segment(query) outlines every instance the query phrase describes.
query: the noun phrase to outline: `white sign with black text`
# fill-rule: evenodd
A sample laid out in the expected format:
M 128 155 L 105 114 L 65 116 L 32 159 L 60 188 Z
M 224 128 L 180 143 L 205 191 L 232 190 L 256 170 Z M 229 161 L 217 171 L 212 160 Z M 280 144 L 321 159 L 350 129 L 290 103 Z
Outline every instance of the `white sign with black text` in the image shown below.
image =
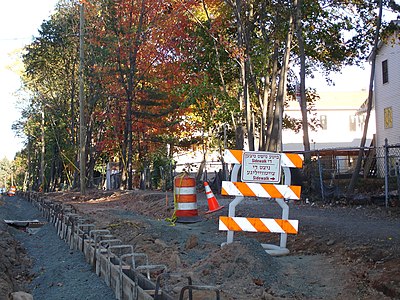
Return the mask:
M 242 171 L 241 178 L 242 182 L 270 183 L 279 183 L 281 179 L 281 155 L 278 153 L 258 151 L 244 151 L 242 159 Z

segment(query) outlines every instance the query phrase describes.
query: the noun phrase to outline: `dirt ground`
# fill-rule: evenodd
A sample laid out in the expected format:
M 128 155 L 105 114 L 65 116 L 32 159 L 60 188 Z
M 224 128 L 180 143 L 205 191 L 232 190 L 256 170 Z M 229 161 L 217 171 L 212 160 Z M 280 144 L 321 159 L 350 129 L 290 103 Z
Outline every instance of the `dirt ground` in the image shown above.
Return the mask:
M 173 194 L 150 191 L 124 191 L 106 192 L 97 190 L 88 192 L 85 196 L 71 192 L 46 194 L 48 198 L 73 205 L 81 216 L 85 217 L 99 228 L 106 228 L 126 243 L 133 245 L 136 252 L 146 252 L 153 264 L 165 264 L 169 271 L 192 277 L 194 284 L 218 286 L 222 292 L 222 299 L 394 299 L 400 299 L 400 215 L 398 207 L 387 208 L 370 205 L 363 206 L 323 205 L 314 203 L 290 202 L 290 219 L 299 219 L 299 234 L 288 236 L 289 256 L 273 257 L 265 253 L 260 243 L 279 244 L 279 235 L 275 234 L 235 232 L 234 243 L 221 247 L 222 243 L 226 241 L 226 232 L 218 231 L 218 217 L 227 215 L 231 198 L 218 196 L 218 203 L 225 208 L 210 214 L 204 214 L 209 209 L 204 193 L 198 193 L 198 210 L 202 221 L 195 223 L 171 223 L 165 220 L 173 215 Z M 236 210 L 236 216 L 253 217 L 270 217 L 279 218 L 281 213 L 276 203 L 271 200 L 248 198 Z M 183 283 L 164 281 L 164 288 L 174 295 L 178 294 Z M 195 299 L 215 299 L 215 294 L 205 291 L 195 293 Z
M 13 236 L 8 233 L 5 223 L 0 222 L 0 296 L 0 300 L 2 295 L 8 295 L 10 292 L 22 290 L 24 285 L 25 281 L 29 279 L 29 270 L 31 266 L 31 260 L 25 255 L 25 251 L 13 237 Z

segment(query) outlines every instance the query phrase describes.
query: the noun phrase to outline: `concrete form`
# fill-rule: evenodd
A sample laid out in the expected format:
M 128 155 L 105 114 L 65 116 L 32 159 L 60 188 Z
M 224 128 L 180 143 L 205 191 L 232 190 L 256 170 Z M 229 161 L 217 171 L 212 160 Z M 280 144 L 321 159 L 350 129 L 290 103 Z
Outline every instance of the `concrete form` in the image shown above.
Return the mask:
M 36 208 L 40 210 L 45 218 L 56 227 L 58 236 L 62 239 L 69 245 L 71 250 L 78 250 L 82 251 L 87 262 L 91 265 L 98 276 L 102 278 L 109 287 L 114 291 L 116 299 L 121 300 L 146 300 L 150 299 L 167 300 L 171 300 L 174 298 L 161 289 L 161 283 L 172 277 L 184 277 L 188 279 L 188 284 L 182 287 L 179 299 L 184 299 L 185 292 L 188 291 L 189 299 L 193 299 L 192 290 L 208 290 L 215 293 L 216 299 L 220 299 L 220 291 L 217 287 L 211 286 L 193 285 L 191 278 L 183 275 L 170 273 L 165 265 L 154 265 L 150 264 L 146 253 L 135 253 L 132 245 L 124 245 L 121 240 L 116 238 L 106 229 L 96 229 L 95 225 L 90 223 L 86 219 L 79 216 L 73 206 L 45 198 L 43 194 L 30 192 L 20 192 L 19 195 L 32 203 Z M 159 275 L 153 280 L 155 271 Z

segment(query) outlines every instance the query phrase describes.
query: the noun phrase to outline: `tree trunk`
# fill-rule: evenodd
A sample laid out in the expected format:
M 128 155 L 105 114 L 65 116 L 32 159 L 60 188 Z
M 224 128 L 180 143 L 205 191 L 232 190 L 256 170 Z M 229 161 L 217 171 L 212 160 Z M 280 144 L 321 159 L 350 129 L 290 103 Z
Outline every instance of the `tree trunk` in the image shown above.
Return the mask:
M 135 93 L 134 88 L 136 79 L 137 65 L 137 58 L 143 26 L 143 22 L 145 14 L 145 2 L 146 1 L 142 0 L 141 7 L 141 11 L 138 24 L 137 29 L 135 36 L 134 45 L 133 51 L 130 51 L 129 56 L 130 67 L 129 69 L 128 92 L 127 117 L 128 146 L 127 161 L 127 186 L 128 190 L 133 190 L 133 144 L 132 121 L 132 110 L 133 100 L 135 97 Z M 133 20 L 130 21 L 133 23 Z
M 267 125 L 266 142 L 266 146 L 268 151 L 272 151 L 273 138 L 272 136 L 274 116 L 274 110 L 276 97 L 275 97 L 277 89 L 277 79 L 276 81 L 278 70 L 278 53 L 279 53 L 278 49 L 278 45 L 279 44 L 275 43 L 273 62 L 271 87 L 270 96 L 268 104 L 267 115 Z
M 44 176 L 45 170 L 45 122 L 45 118 L 44 105 L 42 105 L 41 118 L 41 145 L 40 160 L 39 179 L 39 191 L 41 188 L 43 192 L 44 191 L 45 175 Z
M 132 100 L 129 96 L 129 98 L 127 102 L 126 125 L 127 135 L 127 143 L 128 147 L 127 151 L 127 189 L 130 190 L 132 189 L 133 180 L 132 175 L 133 177 L 132 170 L 132 156 L 133 152 L 132 137 Z
M 240 91 L 239 98 L 241 109 L 244 109 L 244 114 L 249 145 L 250 150 L 254 150 L 254 141 L 252 147 L 251 144 L 250 140 L 251 138 L 250 134 L 251 120 L 251 115 L 249 99 L 248 85 L 246 75 L 246 62 L 243 55 L 239 61 L 240 70 L 239 68 L 241 90 Z M 242 21 L 242 0 L 236 0 L 235 11 L 237 22 L 237 32 L 238 46 L 241 50 L 244 45 L 244 38 L 245 30 L 244 25 Z M 242 142 L 237 143 L 238 145 Z
M 86 188 L 86 170 L 85 172 L 86 164 L 86 127 L 85 116 L 84 83 L 84 71 L 85 67 L 84 56 L 84 5 L 85 4 L 81 3 L 80 8 L 80 12 L 79 41 L 80 39 L 79 56 L 80 60 L 79 67 L 79 116 L 80 121 L 79 126 L 80 130 L 79 147 L 79 159 L 80 181 L 80 193 L 85 196 Z
M 244 132 L 243 127 L 242 125 L 238 125 L 235 130 L 235 131 L 236 149 L 243 150 L 244 148 Z
M 303 141 L 305 160 L 307 162 L 311 161 L 310 147 L 308 126 L 307 103 L 305 88 L 305 59 L 304 40 L 302 32 L 302 26 L 301 21 L 302 17 L 301 15 L 301 11 L 303 0 L 294 1 L 298 3 L 296 3 L 297 19 L 297 36 L 299 49 L 300 61 L 300 105 L 302 117 Z
M 282 151 L 282 129 L 283 121 L 284 103 L 286 96 L 287 74 L 290 56 L 291 48 L 291 43 L 294 29 L 293 14 L 291 11 L 289 14 L 289 26 L 286 38 L 285 48 L 282 65 L 280 72 L 278 89 L 277 94 L 277 98 L 275 104 L 275 109 L 273 129 L 273 151 L 280 152 Z

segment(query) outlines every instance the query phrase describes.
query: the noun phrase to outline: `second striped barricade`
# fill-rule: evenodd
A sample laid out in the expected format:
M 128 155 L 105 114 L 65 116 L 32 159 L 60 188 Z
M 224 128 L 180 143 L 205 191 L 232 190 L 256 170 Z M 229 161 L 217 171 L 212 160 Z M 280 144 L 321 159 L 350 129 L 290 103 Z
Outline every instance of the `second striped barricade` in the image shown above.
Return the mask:
M 279 233 L 294 234 L 298 234 L 298 220 L 266 219 L 268 218 L 255 218 L 235 217 L 231 217 L 221 216 L 219 219 L 219 230 L 224 231 L 232 230 L 233 231 L 261 232 Z

